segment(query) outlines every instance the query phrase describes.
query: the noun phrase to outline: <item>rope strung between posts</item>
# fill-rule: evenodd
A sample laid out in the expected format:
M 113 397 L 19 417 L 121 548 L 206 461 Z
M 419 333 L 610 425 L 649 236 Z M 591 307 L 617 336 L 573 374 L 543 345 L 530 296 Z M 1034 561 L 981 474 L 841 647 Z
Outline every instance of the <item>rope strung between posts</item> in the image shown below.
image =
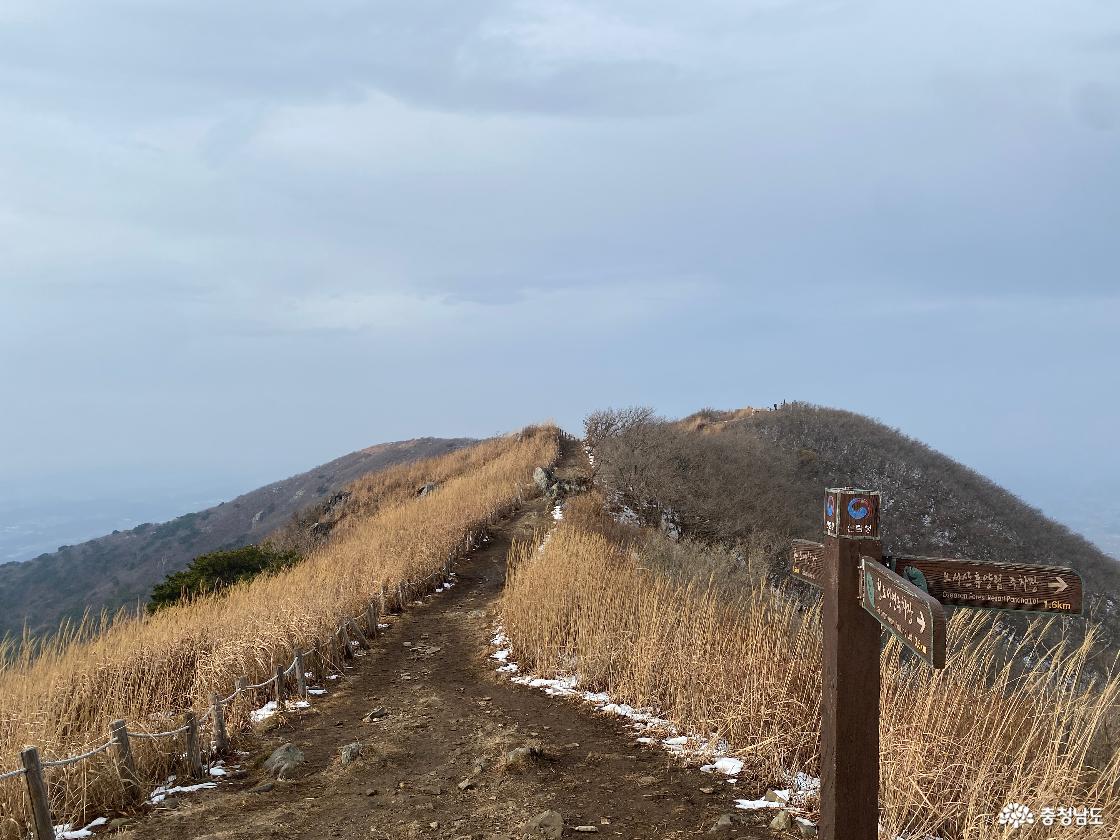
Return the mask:
M 116 743 L 112 740 L 81 754 L 41 763 L 42 768 L 58 768 L 77 763 L 109 750 Z M 191 729 L 188 724 L 175 729 L 159 732 L 143 732 L 126 730 L 128 736 L 152 740 L 181 735 Z M 243 691 L 252 691 L 272 685 L 275 680 L 274 676 L 260 683 L 235 688 L 232 693 L 218 701 L 219 705 L 223 705 L 233 700 Z M 27 774 L 25 767 L 0 774 L 0 782 Z M 317 641 L 306 651 L 299 655 L 306 657 L 316 653 L 323 653 L 323 642 Z M 337 638 L 343 633 L 350 621 L 359 622 L 365 614 L 355 617 L 339 625 L 333 635 Z M 214 709 L 211 705 L 198 719 L 199 723 L 206 721 L 213 715 Z M 298 656 L 282 673 L 287 676 L 293 673 L 298 664 Z M 440 572 L 422 581 L 444 574 Z
M 82 754 L 52 761 L 42 761 L 41 766 L 45 768 L 62 767 L 81 761 L 108 750 L 114 742 L 110 741 L 102 745 Z
M 155 739 L 174 736 L 185 733 L 190 727 L 185 725 L 176 729 L 162 732 L 154 733 L 137 732 L 129 731 L 129 736 L 151 739 Z

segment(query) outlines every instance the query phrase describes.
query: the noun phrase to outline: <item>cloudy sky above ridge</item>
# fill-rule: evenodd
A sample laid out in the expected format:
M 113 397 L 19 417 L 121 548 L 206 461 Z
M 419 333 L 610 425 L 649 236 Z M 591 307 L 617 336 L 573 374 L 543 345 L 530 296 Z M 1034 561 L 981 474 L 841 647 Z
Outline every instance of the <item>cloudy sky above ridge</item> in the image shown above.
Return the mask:
M 667 414 L 802 398 L 871 414 L 978 469 L 1075 528 L 1120 521 L 1109 479 L 1120 472 L 1120 275 L 1120 6 L 1103 0 L 1015 3 L 732 0 L 572 2 L 101 2 L 7 1 L 0 8 L 0 344 L 2 499 L 197 491 L 226 497 L 373 442 L 424 435 L 483 435 L 551 416 L 573 431 L 590 408 L 644 402 Z

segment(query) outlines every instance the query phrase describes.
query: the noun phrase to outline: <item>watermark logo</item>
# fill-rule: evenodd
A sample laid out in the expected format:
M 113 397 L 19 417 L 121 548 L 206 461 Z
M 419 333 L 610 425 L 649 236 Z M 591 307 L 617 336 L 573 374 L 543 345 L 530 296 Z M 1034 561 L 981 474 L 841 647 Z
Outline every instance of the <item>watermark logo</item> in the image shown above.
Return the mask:
M 1080 827 L 1104 825 L 1102 808 L 1071 805 L 1067 806 L 1040 808 L 1037 821 L 1047 827 L 1055 825 L 1066 827 L 1075 826 Z M 998 814 L 998 824 L 1014 829 L 1018 829 L 1037 823 L 1034 811 L 1024 804 L 1013 802 L 1004 806 Z
M 1018 803 L 1009 803 L 1001 809 L 998 818 L 999 825 L 1007 825 L 1014 829 L 1018 829 L 1024 826 L 1032 824 L 1036 821 L 1033 812 L 1025 805 Z

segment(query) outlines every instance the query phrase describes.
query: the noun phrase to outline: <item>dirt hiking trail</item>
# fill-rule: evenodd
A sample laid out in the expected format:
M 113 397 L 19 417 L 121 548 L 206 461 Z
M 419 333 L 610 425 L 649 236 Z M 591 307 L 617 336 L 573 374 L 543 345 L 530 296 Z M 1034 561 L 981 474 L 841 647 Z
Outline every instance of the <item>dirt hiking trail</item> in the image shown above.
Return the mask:
M 251 736 L 240 745 L 249 753 L 226 763 L 242 765 L 244 777 L 223 781 L 217 789 L 171 797 L 118 836 L 136 840 L 266 838 L 470 838 L 474 840 L 598 835 L 611 838 L 777 837 L 765 827 L 773 812 L 733 812 L 732 799 L 760 792 L 726 783 L 722 777 L 685 767 L 659 748 L 639 745 L 624 719 L 597 713 L 587 704 L 552 697 L 509 681 L 489 658 L 508 551 L 514 538 L 529 537 L 550 523 L 550 502 L 538 497 L 496 525 L 484 546 L 456 564 L 457 586 L 382 620 L 392 623 L 338 680 L 324 682 L 329 695 L 313 698 L 313 708 L 285 714 L 275 729 Z M 259 763 L 285 742 L 302 750 L 305 760 L 288 778 L 274 781 Z M 584 472 L 587 463 L 578 442 L 565 439 L 559 476 Z M 549 809 L 560 813 L 565 827 L 547 825 L 526 834 L 526 823 Z M 545 752 L 505 767 L 508 753 L 527 744 L 539 744 Z M 339 758 L 342 747 L 359 742 L 362 753 L 345 767 Z M 385 714 L 366 724 L 362 717 L 381 706 Z

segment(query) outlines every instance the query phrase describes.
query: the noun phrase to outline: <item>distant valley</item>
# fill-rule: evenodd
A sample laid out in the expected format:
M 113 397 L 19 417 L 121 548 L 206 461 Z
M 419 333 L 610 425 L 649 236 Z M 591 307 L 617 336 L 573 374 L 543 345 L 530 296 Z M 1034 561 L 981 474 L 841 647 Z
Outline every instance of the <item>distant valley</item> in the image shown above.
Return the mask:
M 8 515 L 8 523 L 0 536 L 0 558 L 10 560 L 0 566 L 0 636 L 21 634 L 25 625 L 34 633 L 51 632 L 65 619 L 79 619 L 87 609 L 96 612 L 144 603 L 153 585 L 170 573 L 184 568 L 195 556 L 219 549 L 238 547 L 260 540 L 302 511 L 318 503 L 361 476 L 392 465 L 443 454 L 475 442 L 469 438 L 423 438 L 369 447 L 224 502 L 158 523 L 138 520 L 165 506 L 167 502 L 138 502 L 134 508 L 112 512 L 104 503 L 68 507 L 65 514 L 27 507 Z M 87 533 L 99 524 L 110 534 L 68 546 L 64 533 Z M 24 562 L 11 561 L 27 555 L 27 547 L 53 549 Z

